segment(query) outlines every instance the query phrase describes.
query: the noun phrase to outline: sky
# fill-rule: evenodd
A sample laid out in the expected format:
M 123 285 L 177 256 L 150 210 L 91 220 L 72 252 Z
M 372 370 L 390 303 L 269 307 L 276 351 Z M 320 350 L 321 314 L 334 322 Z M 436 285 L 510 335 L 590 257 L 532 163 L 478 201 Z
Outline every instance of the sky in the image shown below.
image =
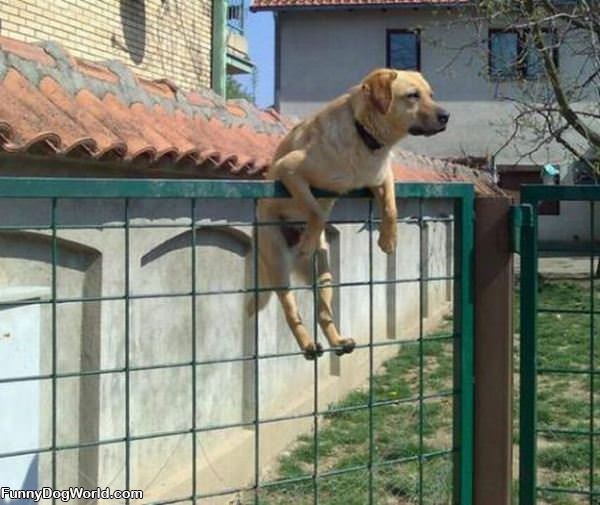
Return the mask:
M 274 101 L 274 28 L 273 13 L 269 11 L 256 13 L 250 12 L 246 5 L 245 20 L 245 32 L 248 42 L 250 57 L 257 69 L 256 103 L 259 107 L 264 108 L 273 105 Z M 252 78 L 249 76 L 243 76 L 238 79 L 248 90 L 252 90 Z

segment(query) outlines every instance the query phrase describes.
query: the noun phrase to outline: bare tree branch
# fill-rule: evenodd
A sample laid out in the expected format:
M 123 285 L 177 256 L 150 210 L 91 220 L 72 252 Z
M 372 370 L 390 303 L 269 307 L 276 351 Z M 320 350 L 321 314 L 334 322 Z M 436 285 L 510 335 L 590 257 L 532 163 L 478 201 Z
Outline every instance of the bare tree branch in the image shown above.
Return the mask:
M 543 33 L 539 23 L 533 23 L 533 30 L 534 42 L 542 57 L 546 73 L 548 77 L 553 90 L 562 115 L 574 130 L 596 147 L 600 148 L 600 135 L 582 122 L 580 118 L 571 107 L 561 85 L 557 69 L 554 61 L 551 55 L 545 46 L 543 40 Z M 534 6 L 533 0 L 522 0 L 527 13 L 532 19 L 536 19 L 536 10 Z

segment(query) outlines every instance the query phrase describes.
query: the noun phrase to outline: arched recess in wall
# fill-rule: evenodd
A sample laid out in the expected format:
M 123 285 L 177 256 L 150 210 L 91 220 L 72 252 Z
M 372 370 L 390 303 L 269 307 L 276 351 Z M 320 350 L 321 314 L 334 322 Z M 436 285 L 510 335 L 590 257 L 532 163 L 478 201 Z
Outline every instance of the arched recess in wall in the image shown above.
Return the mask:
M 53 259 L 53 238 L 49 235 L 22 231 L 2 231 L 0 235 L 0 288 L 14 288 L 46 287 L 48 294 L 52 292 L 54 258 L 56 265 L 57 301 L 56 306 L 56 336 L 58 373 L 91 371 L 101 369 L 101 302 L 96 300 L 101 294 L 102 271 L 101 252 L 78 242 L 57 237 L 56 254 Z M 85 450 L 68 451 L 60 461 L 58 472 L 71 482 L 79 482 L 80 486 L 94 487 L 98 479 L 98 446 L 93 444 L 99 438 L 99 421 L 100 375 L 90 374 L 79 378 L 61 379 L 57 380 L 57 435 L 60 445 L 91 443 Z M 53 339 L 52 323 L 53 313 L 51 304 L 42 302 L 40 309 L 39 374 L 51 373 Z M 52 402 L 52 385 L 50 381 L 39 381 L 40 447 L 47 446 L 51 436 Z M 44 453 L 37 459 L 39 486 L 50 485 L 51 467 L 50 455 Z M 72 300 L 91 297 L 89 302 Z
M 242 291 L 251 286 L 253 277 L 252 244 L 251 237 L 241 230 L 226 226 L 201 226 L 196 229 L 195 241 L 196 289 L 195 312 L 194 316 L 197 358 L 197 362 L 211 362 L 197 366 L 197 384 L 198 426 L 205 426 L 240 422 L 252 408 L 254 400 L 253 380 L 254 364 L 247 360 L 219 363 L 214 362 L 249 355 L 254 352 L 254 331 L 245 310 L 247 295 Z M 177 268 L 178 262 L 182 266 L 183 260 L 191 258 L 192 232 L 188 230 L 157 245 L 142 256 L 140 262 L 143 276 L 151 276 L 160 270 Z M 191 328 L 164 329 L 179 334 L 192 335 Z M 190 289 L 187 285 L 178 287 L 179 292 Z M 173 317 L 165 313 L 165 321 Z M 177 320 L 170 323 L 177 326 Z M 191 298 L 188 303 L 191 311 Z

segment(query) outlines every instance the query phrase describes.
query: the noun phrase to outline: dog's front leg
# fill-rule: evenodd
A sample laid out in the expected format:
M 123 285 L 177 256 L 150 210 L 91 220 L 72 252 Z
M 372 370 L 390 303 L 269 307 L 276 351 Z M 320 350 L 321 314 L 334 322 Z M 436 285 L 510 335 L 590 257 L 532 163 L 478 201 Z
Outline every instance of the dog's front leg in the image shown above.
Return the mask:
M 384 253 L 390 254 L 395 250 L 397 239 L 397 213 L 395 193 L 394 178 L 392 170 L 388 168 L 384 184 L 370 188 L 379 204 L 382 221 L 380 227 L 380 232 L 378 244 Z

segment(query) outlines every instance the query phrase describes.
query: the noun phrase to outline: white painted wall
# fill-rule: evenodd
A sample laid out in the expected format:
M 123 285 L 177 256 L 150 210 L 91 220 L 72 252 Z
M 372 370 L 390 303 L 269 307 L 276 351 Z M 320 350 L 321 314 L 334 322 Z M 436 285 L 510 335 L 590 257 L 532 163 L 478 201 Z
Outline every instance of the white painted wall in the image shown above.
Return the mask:
M 188 363 L 192 360 L 193 310 L 198 362 L 231 361 L 197 365 L 196 427 L 207 430 L 198 433 L 198 479 L 201 494 L 247 485 L 254 478 L 254 426 L 215 429 L 220 426 L 252 421 L 254 414 L 254 362 L 230 360 L 254 354 L 254 321 L 245 314 L 246 294 L 197 295 L 195 306 L 188 295 L 192 288 L 191 267 L 193 253 L 197 264 L 196 287 L 199 291 L 237 290 L 253 286 L 251 225 L 227 226 L 232 222 L 250 222 L 253 212 L 252 201 L 223 202 L 204 200 L 197 203 L 198 234 L 196 251 L 191 249 L 190 202 L 137 200 L 130 204 L 131 222 L 129 264 L 130 293 L 136 296 L 129 303 L 129 364 L 133 367 Z M 57 452 L 57 488 L 79 485 L 121 488 L 125 483 L 125 444 L 118 440 L 125 436 L 125 352 L 126 334 L 125 235 L 123 229 L 87 229 L 58 230 L 57 293 L 62 302 L 57 304 L 58 374 L 99 369 L 114 371 L 84 378 L 59 378 L 57 382 L 57 439 L 60 446 L 102 440 L 99 446 Z M 373 280 L 402 279 L 404 283 L 374 286 L 374 342 L 400 341 L 419 337 L 419 229 L 415 223 L 399 224 L 399 249 L 392 258 L 374 249 Z M 130 428 L 132 437 L 189 429 L 192 424 L 192 368 L 188 365 L 168 369 L 140 370 L 130 373 Z M 131 442 L 131 487 L 145 490 L 147 501 L 171 499 L 191 493 L 192 436 L 187 434 Z M 258 371 L 260 419 L 312 413 L 314 367 L 301 356 L 261 359 Z M 51 241 L 47 231 L 0 232 L 0 284 L 5 288 L 27 285 L 52 286 Z M 352 389 L 363 385 L 368 376 L 369 350 L 360 349 L 340 359 L 327 353 L 318 363 L 319 409 L 343 398 Z M 339 272 L 336 282 L 367 282 L 369 278 L 369 230 L 361 224 L 337 224 L 332 245 L 333 270 Z M 367 285 L 336 289 L 341 332 L 363 344 L 369 343 L 369 289 Z M 61 225 L 120 225 L 123 221 L 123 201 L 59 201 L 57 219 Z M 297 352 L 297 347 L 275 296 L 259 317 L 259 355 Z M 312 417 L 261 425 L 260 465 L 266 469 L 298 434 L 310 429 Z M 50 202 L 0 201 L 1 224 L 28 227 L 50 223 Z M 448 275 L 448 223 L 429 223 L 425 250 L 429 275 Z M 33 392 L 25 392 L 7 407 L 18 413 L 22 402 L 39 404 L 39 445 L 51 444 L 51 382 L 39 381 L 39 401 Z M 42 324 L 38 334 L 40 358 L 32 360 L 30 373 L 49 373 L 52 353 L 50 308 L 47 304 L 36 317 L 28 316 L 28 325 Z M 448 310 L 448 280 L 428 287 L 426 327 L 433 327 Z M 339 201 L 332 219 L 367 220 L 368 203 L 360 200 Z M 312 289 L 296 292 L 304 320 L 312 328 Z M 452 210 L 451 201 L 426 202 L 426 216 L 447 216 Z M 45 453 L 39 461 L 40 485 L 50 485 L 50 453 Z M 10 450 L 28 449 L 34 441 L 31 434 L 11 438 Z M 417 201 L 399 201 L 400 218 L 418 215 Z M 396 353 L 397 346 L 376 348 L 375 365 Z M 90 298 L 85 302 L 67 301 L 79 297 Z M 8 449 L 0 437 L 0 453 Z M 212 501 L 225 504 L 229 497 Z M 100 296 L 113 298 L 98 302 Z

